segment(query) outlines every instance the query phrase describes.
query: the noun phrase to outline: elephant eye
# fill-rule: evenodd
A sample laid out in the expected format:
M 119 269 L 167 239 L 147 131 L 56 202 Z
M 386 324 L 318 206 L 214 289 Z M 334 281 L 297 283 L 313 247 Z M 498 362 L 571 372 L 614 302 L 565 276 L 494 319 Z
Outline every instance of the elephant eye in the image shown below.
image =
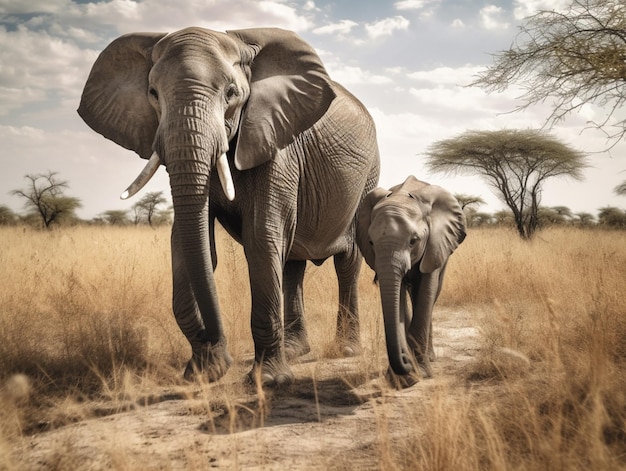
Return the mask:
M 151 87 L 150 86 L 149 93 L 154 99 L 158 101 L 159 98 L 158 93 L 155 88 Z
M 412 236 L 409 242 L 410 246 L 414 246 L 417 242 L 418 241 L 418 237 L 417 236 L 413 236 L 413 238 Z
M 239 95 L 236 85 L 231 83 L 228 87 L 227 87 L 225 96 L 227 102 L 231 102 L 229 101 L 234 97 Z

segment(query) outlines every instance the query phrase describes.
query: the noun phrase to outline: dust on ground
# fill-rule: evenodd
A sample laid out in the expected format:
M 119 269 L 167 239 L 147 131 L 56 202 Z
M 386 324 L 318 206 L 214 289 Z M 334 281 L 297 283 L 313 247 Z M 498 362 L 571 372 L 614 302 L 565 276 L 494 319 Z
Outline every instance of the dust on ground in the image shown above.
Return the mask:
M 164 390 L 134 403 L 132 407 L 110 410 L 103 408 L 99 416 L 25 438 L 13 456 L 21 468 L 32 470 L 57 469 L 81 469 L 90 470 L 113 469 L 169 470 L 210 469 L 263 469 L 272 470 L 381 469 L 381 451 L 407 434 L 407 414 L 425 415 L 435 390 L 445 388 L 446 394 L 462 396 L 468 392 L 462 371 L 478 352 L 478 330 L 470 312 L 437 312 L 434 323 L 434 343 L 437 360 L 433 364 L 434 378 L 421 381 L 407 389 L 399 391 L 388 388 L 381 371 L 363 374 L 363 357 L 331 359 L 304 358 L 292 365 L 296 378 L 295 384 L 284 391 L 269 390 L 260 395 L 253 391 L 210 406 L 204 398 L 221 388 L 228 388 L 221 381 L 203 391 Z M 420 420 L 411 420 L 410 427 L 419 428 Z M 218 391 L 225 398 L 229 391 Z M 412 434 L 419 435 L 421 430 L 411 430 Z

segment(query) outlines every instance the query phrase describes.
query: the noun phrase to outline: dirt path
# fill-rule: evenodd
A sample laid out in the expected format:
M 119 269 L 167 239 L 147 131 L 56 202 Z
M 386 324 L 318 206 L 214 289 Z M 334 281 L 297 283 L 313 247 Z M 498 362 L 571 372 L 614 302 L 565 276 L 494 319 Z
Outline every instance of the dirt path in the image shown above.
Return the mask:
M 435 379 L 422 381 L 408 389 L 401 391 L 389 390 L 379 372 L 363 373 L 363 357 L 347 359 L 304 359 L 294 366 L 296 381 L 292 388 L 282 392 L 271 391 L 260 397 L 257 393 L 241 394 L 241 388 L 235 389 L 237 397 L 230 396 L 228 385 L 218 384 L 201 391 L 161 391 L 157 395 L 137 401 L 123 411 L 102 411 L 102 417 L 82 421 L 25 439 L 16 457 L 27 469 L 143 469 L 147 470 L 210 469 L 321 469 L 380 469 L 381 450 L 405 431 L 402 422 L 408 411 L 416 414 L 417 406 L 429 402 L 433 389 L 446 384 L 451 394 L 464 394 L 461 368 L 476 354 L 478 335 L 469 313 L 445 311 L 438 312 L 434 327 L 434 341 L 437 359 L 433 366 Z M 206 399 L 217 395 L 223 399 L 217 403 Z

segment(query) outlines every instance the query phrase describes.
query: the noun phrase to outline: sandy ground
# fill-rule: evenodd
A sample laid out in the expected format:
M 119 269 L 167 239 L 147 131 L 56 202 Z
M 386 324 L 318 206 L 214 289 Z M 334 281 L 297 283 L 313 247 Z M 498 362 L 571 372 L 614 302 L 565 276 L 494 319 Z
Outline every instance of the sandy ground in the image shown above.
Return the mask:
M 477 353 L 478 333 L 469 313 L 449 311 L 435 317 L 434 342 L 437 360 L 433 365 L 435 378 L 421 381 L 408 389 L 397 391 L 389 388 L 379 372 L 364 373 L 363 362 L 373 360 L 361 357 L 345 359 L 316 359 L 304 357 L 293 366 L 297 381 L 285 391 L 268 391 L 260 395 L 251 391 L 230 398 L 227 385 L 219 383 L 194 391 L 164 390 L 113 410 L 100 406 L 100 416 L 27 437 L 15 452 L 16 461 L 27 470 L 72 469 L 100 470 L 105 469 L 185 470 L 192 469 L 264 469 L 271 470 L 382 469 L 381 451 L 398 440 L 407 432 L 406 417 L 411 414 L 411 433 L 419 435 L 420 414 L 424 415 L 436 389 L 445 387 L 449 394 L 467 394 L 462 369 Z M 221 404 L 205 400 L 212 395 L 222 397 Z

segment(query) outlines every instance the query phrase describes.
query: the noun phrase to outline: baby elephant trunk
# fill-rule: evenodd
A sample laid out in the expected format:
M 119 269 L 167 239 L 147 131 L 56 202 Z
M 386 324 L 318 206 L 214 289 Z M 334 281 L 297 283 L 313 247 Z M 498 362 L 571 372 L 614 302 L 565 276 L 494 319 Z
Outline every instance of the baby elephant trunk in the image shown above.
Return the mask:
M 391 368 L 397 375 L 406 375 L 414 370 L 414 360 L 407 343 L 406 334 L 406 327 L 409 322 L 406 287 L 402 281 L 410 266 L 410 256 L 398 253 L 392 253 L 388 256 L 377 253 L 377 261 L 384 262 L 376 270 L 379 282 L 384 320 L 385 333 L 388 356 Z

